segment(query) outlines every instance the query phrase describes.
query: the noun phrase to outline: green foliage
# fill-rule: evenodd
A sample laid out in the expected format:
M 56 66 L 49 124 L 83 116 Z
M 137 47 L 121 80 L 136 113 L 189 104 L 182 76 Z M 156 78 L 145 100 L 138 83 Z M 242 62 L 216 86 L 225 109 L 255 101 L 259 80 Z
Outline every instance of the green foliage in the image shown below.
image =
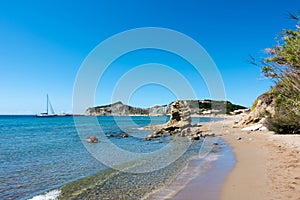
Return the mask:
M 234 104 L 230 103 L 232 102 L 227 101 L 226 104 L 226 114 L 231 114 L 229 113 L 235 110 L 244 109 L 248 109 L 246 107 Z
M 274 117 L 270 118 L 269 117 L 268 123 L 271 124 L 271 127 L 274 132 L 278 134 L 298 134 L 300 133 L 300 129 L 299 122 L 300 124 L 299 117 L 293 113 L 286 113 L 283 115 L 281 115 L 277 113 Z
M 195 109 L 199 107 L 199 105 L 198 100 L 192 100 L 188 101 L 189 106 L 191 109 Z
M 206 100 L 192 100 L 188 101 L 188 104 L 191 109 L 207 110 L 212 110 L 210 109 L 218 110 L 220 111 L 215 114 L 230 114 L 232 111 L 240 109 L 246 109 L 246 107 L 238 105 L 232 104 L 231 102 L 227 101 L 219 101 L 204 99 Z
M 268 77 L 275 81 L 275 86 L 271 89 L 271 94 L 275 99 L 275 114 L 269 118 L 270 128 L 276 132 L 281 134 L 286 133 L 300 133 L 300 28 L 299 24 L 300 24 L 299 18 L 293 16 L 297 21 L 296 30 L 285 30 L 282 34 L 276 46 L 265 50 L 270 55 L 262 61 L 262 71 L 266 77 Z
M 258 101 L 258 99 L 256 99 L 253 104 L 251 108 L 251 112 L 252 111 L 256 108 Z

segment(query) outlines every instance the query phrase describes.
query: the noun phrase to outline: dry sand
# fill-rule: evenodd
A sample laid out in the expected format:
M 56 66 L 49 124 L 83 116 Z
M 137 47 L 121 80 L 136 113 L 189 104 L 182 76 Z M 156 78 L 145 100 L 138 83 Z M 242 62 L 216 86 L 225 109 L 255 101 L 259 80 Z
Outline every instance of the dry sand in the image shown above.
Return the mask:
M 203 126 L 204 130 L 212 130 L 229 144 L 233 149 L 237 162 L 234 168 L 227 177 L 222 187 L 219 199 L 224 200 L 278 200 L 280 199 L 285 200 L 289 199 L 296 200 L 300 200 L 300 135 L 276 135 L 272 132 L 268 131 L 243 131 L 239 128 L 233 128 L 234 122 L 238 120 L 236 115 L 235 117 L 229 117 L 223 122 L 215 122 L 207 124 Z M 195 195 L 188 199 L 201 199 L 194 189 Z M 192 188 L 185 188 L 191 193 L 193 193 Z
M 215 130 L 219 130 L 221 131 L 216 133 L 222 137 L 230 146 L 234 147 L 233 152 L 235 153 L 237 162 L 233 170 L 228 176 L 222 188 L 220 199 L 228 200 L 253 199 L 260 200 L 283 199 L 281 200 L 291 199 L 300 200 L 300 135 L 276 135 L 272 132 L 268 131 L 243 131 L 239 128 L 232 128 L 237 118 L 235 117 L 230 117 L 223 124 L 217 123 L 212 123 L 209 128 Z M 223 126 L 218 128 L 219 125 Z

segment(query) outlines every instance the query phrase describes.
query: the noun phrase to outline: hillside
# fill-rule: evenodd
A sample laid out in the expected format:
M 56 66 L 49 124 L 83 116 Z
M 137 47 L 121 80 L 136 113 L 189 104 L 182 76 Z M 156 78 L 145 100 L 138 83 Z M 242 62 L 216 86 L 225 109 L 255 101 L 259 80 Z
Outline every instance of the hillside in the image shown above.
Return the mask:
M 85 115 L 108 116 L 117 116 L 138 115 L 161 116 L 169 114 L 169 105 L 155 106 L 148 108 L 140 108 L 126 105 L 121 102 L 117 102 L 112 104 L 102 106 L 98 106 L 89 108 L 85 111 Z M 204 114 L 202 115 L 209 114 L 229 114 L 229 113 L 239 109 L 246 109 L 246 107 L 238 105 L 232 104 L 231 102 L 227 101 L 200 100 L 186 100 L 187 103 L 191 111 L 191 114 Z

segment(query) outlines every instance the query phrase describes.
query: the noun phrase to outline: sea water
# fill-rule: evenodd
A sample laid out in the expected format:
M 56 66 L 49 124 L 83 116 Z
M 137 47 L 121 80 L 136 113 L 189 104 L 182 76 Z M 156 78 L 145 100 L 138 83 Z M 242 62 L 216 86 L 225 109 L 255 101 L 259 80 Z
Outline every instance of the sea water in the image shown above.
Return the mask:
M 177 175 L 181 172 L 190 158 L 198 154 L 202 141 L 194 142 L 181 157 L 168 166 L 154 171 L 143 173 L 131 173 L 119 171 L 106 166 L 92 156 L 86 148 L 87 142 L 85 141 L 88 135 L 79 135 L 72 117 L 37 118 L 34 116 L 0 116 L 0 199 L 48 199 L 59 196 L 64 199 L 72 198 L 77 199 L 140 199 L 172 182 Z M 139 153 L 148 153 L 164 147 L 170 141 L 172 136 L 157 139 L 150 141 L 143 140 L 150 132 L 138 128 L 154 124 L 161 124 L 167 122 L 169 117 L 148 117 L 144 116 L 124 117 L 116 117 L 102 116 L 96 118 L 100 125 L 105 136 L 110 136 L 109 141 L 115 145 L 127 151 Z M 97 135 L 97 128 L 90 123 L 93 117 L 82 117 L 81 129 L 86 129 L 88 134 L 93 135 Z M 211 118 L 193 118 L 193 123 L 201 123 L 211 121 Z M 130 136 L 126 138 L 121 137 L 126 133 Z M 100 141 L 97 145 L 101 145 L 101 136 Z

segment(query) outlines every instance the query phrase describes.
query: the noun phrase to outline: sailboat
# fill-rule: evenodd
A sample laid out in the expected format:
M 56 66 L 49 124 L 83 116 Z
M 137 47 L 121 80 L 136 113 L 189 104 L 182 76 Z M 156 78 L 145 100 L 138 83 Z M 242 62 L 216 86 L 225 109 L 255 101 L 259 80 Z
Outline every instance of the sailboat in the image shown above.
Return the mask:
M 47 95 L 47 107 L 46 112 L 42 113 L 36 115 L 36 117 L 52 117 L 56 116 L 50 101 L 48 94 Z M 50 109 L 50 114 L 49 112 Z

